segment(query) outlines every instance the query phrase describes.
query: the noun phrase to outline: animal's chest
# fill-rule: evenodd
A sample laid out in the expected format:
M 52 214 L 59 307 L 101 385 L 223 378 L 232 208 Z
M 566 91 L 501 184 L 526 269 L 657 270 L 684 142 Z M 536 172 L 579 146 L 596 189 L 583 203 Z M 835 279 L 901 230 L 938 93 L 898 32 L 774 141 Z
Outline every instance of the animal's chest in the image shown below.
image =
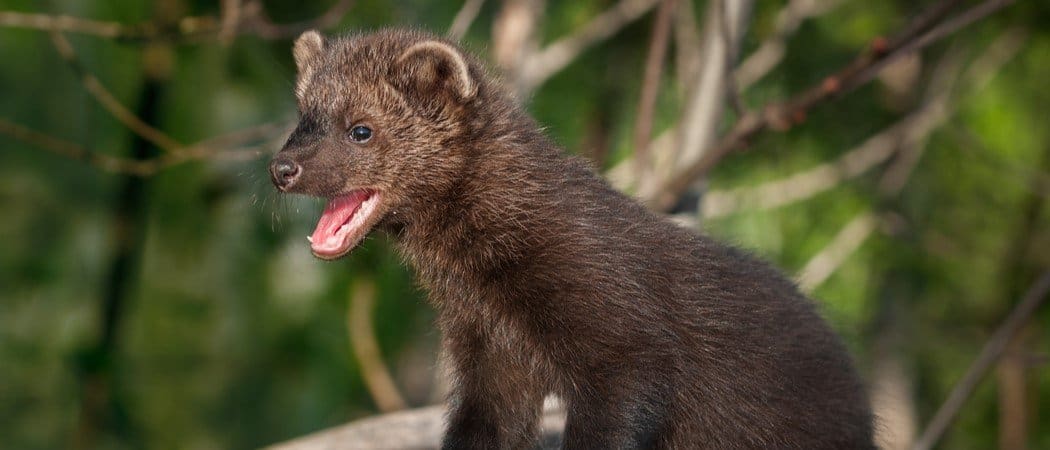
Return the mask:
M 538 310 L 543 305 L 536 305 L 544 300 L 528 296 L 509 288 L 483 285 L 471 285 L 450 280 L 440 283 L 441 288 L 431 290 L 429 296 L 439 311 L 442 331 L 446 333 L 468 333 L 478 335 L 482 343 L 481 350 L 507 368 L 524 371 L 538 379 L 544 379 L 557 370 L 553 366 L 557 361 L 556 350 L 558 343 L 551 341 L 552 333 L 540 318 L 545 317 L 547 312 Z

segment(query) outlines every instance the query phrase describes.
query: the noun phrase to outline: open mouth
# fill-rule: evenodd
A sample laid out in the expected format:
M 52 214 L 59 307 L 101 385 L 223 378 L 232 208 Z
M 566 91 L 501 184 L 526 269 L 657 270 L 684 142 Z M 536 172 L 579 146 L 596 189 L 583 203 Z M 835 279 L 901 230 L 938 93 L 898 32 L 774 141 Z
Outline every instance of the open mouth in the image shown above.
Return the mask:
M 364 238 L 376 221 L 370 219 L 375 215 L 380 196 L 378 192 L 366 189 L 361 189 L 334 198 L 329 201 L 312 235 L 308 237 L 312 251 L 317 257 L 324 259 L 335 259 L 345 254 Z

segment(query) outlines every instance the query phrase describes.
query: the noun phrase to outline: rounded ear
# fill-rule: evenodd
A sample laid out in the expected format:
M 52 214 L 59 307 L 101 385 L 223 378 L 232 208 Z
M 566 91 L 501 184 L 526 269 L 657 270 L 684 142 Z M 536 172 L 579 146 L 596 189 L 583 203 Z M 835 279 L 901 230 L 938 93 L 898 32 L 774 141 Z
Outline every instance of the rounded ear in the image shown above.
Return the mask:
M 413 44 L 399 56 L 391 67 L 388 77 L 395 88 L 405 94 L 422 100 L 451 95 L 453 100 L 465 102 L 473 98 L 477 92 L 477 83 L 463 54 L 453 46 L 443 42 L 431 40 Z
M 293 48 L 293 54 L 297 68 L 298 73 L 296 89 L 296 93 L 300 96 L 304 94 L 309 84 L 311 78 L 316 69 L 325 46 L 325 42 L 323 36 L 315 30 L 310 30 L 301 34 L 299 38 L 295 41 Z

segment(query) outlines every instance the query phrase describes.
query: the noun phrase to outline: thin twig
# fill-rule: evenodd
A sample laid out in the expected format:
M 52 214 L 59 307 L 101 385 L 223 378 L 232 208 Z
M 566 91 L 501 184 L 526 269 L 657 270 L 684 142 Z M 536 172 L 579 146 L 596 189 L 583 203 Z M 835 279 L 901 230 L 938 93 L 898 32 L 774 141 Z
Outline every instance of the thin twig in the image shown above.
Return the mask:
M 610 37 L 627 25 L 640 17 L 654 7 L 660 0 L 621 0 L 612 7 L 598 15 L 571 35 L 560 38 L 526 60 L 522 67 L 522 83 L 527 92 L 531 91 L 567 66 L 586 49 L 601 41 Z
M 146 34 L 143 30 L 147 28 L 147 24 L 135 25 L 128 25 L 115 22 L 90 20 L 63 15 L 52 15 L 6 11 L 0 11 L 0 26 L 18 28 L 33 29 L 42 31 L 65 32 L 92 35 L 105 38 L 115 38 L 128 37 L 133 35 L 138 36 Z
M 849 150 L 835 160 L 789 176 L 757 185 L 724 190 L 713 190 L 705 194 L 702 212 L 705 218 L 718 218 L 743 210 L 760 210 L 776 208 L 804 200 L 833 188 L 841 182 L 860 175 L 897 153 L 902 155 L 886 170 L 879 181 L 879 192 L 886 197 L 900 192 L 921 155 L 924 139 L 954 113 L 956 101 L 950 101 L 949 95 L 954 89 L 955 77 L 959 72 L 959 56 L 953 52 L 938 67 L 932 79 L 926 101 L 916 110 L 893 125 L 872 136 L 859 146 Z M 1019 52 L 1027 36 L 1027 32 L 1020 29 L 1010 29 L 995 39 L 964 73 L 966 96 L 982 91 L 998 71 Z
M 1050 272 L 1044 272 L 1037 281 L 1030 286 L 1026 293 L 991 337 L 964 375 L 952 390 L 947 399 L 938 409 L 933 418 L 913 446 L 913 450 L 927 450 L 933 447 L 951 424 L 959 411 L 975 389 L 987 371 L 998 361 L 1007 345 L 1017 333 L 1029 320 L 1034 312 L 1039 308 L 1050 292 Z
M 460 41 L 467 32 L 479 13 L 485 0 L 465 0 L 463 5 L 456 14 L 448 32 L 449 39 L 456 41 Z
M 828 245 L 811 258 L 799 273 L 798 278 L 798 284 L 800 289 L 805 292 L 810 292 L 829 278 L 845 261 L 847 257 L 857 250 L 876 228 L 878 221 L 875 215 L 868 210 L 857 215 L 852 219 L 840 230 Z
M 786 42 L 789 36 L 795 32 L 804 20 L 823 14 L 839 4 L 841 0 L 791 0 L 777 15 L 775 29 L 770 37 L 763 41 L 734 71 L 733 78 L 738 89 L 745 90 L 759 80 L 775 67 L 783 58 L 786 48 Z
M 366 277 L 359 277 L 354 284 L 351 294 L 347 323 L 352 349 L 361 367 L 362 378 L 380 411 L 389 412 L 404 409 L 406 405 L 383 361 L 379 347 L 376 341 L 372 321 L 372 314 L 375 301 L 375 288 L 373 280 Z
M 492 54 L 494 62 L 502 71 L 512 88 L 512 92 L 519 98 L 527 98 L 529 91 L 524 84 L 523 68 L 525 63 L 536 50 L 536 30 L 545 4 L 539 0 L 504 0 L 491 28 L 492 38 Z
M 267 15 L 263 3 L 259 0 L 253 0 L 243 6 L 248 23 L 244 24 L 245 29 L 265 39 L 285 39 L 297 36 L 303 32 L 312 29 L 326 29 L 337 25 L 353 5 L 353 0 L 338 0 L 330 7 L 320 15 L 312 19 L 295 23 L 285 24 L 274 23 Z
M 687 92 L 694 84 L 699 70 L 702 53 L 702 45 L 699 28 L 696 19 L 692 1 L 680 1 L 674 15 L 674 45 L 675 55 L 674 59 L 676 71 L 676 80 L 682 92 Z
M 239 6 L 236 24 L 223 22 L 222 18 L 211 16 L 191 16 L 180 19 L 172 26 L 149 22 L 130 24 L 73 17 L 65 15 L 55 15 L 9 11 L 0 11 L 0 26 L 54 32 L 81 34 L 129 42 L 171 41 L 181 43 L 197 43 L 219 38 L 226 29 L 235 28 L 237 34 L 254 34 L 265 39 L 282 39 L 293 37 L 306 30 L 330 28 L 339 22 L 352 5 L 352 0 L 338 0 L 328 10 L 311 20 L 290 24 L 275 24 L 269 19 L 261 2 L 254 0 Z
M 730 53 L 737 45 L 734 41 L 740 39 L 752 6 L 752 0 L 738 0 L 731 2 L 715 0 L 709 2 L 705 14 L 701 52 L 703 57 L 696 77 L 688 88 L 677 131 L 675 151 L 675 166 L 687 166 L 702 158 L 712 142 L 716 141 L 725 116 L 728 74 L 732 66 Z M 660 179 L 666 180 L 670 173 Z
M 93 96 L 113 117 L 133 132 L 147 141 L 168 152 L 175 152 L 183 146 L 172 137 L 142 120 L 122 104 L 115 97 L 84 65 L 76 53 L 70 42 L 60 33 L 51 32 L 52 42 L 58 53 L 76 75 L 87 92 Z
M 889 159 L 897 149 L 903 133 L 930 114 L 931 109 L 923 109 L 910 115 L 884 130 L 870 137 L 860 145 L 844 153 L 834 161 L 827 162 L 783 178 L 765 182 L 758 185 L 725 190 L 713 190 L 705 194 L 702 209 L 703 218 L 709 219 L 727 216 L 741 210 L 766 210 L 780 207 L 807 199 L 838 186 L 842 182 L 860 175 Z
M 901 57 L 917 51 L 945 38 L 1011 4 L 1016 0 L 987 0 L 931 28 L 917 37 L 902 41 L 898 48 L 883 58 L 878 59 L 867 65 L 855 76 L 851 78 L 850 82 L 841 84 L 844 90 L 850 90 L 857 86 L 867 83 L 886 66 Z
M 115 173 L 120 173 L 144 176 L 152 173 L 144 162 L 123 158 L 115 157 L 90 150 L 78 144 L 27 128 L 0 118 L 0 133 L 5 134 L 13 138 L 34 146 L 71 159 L 85 162 L 104 171 Z
M 729 1 L 740 1 L 738 0 L 720 0 L 720 8 L 718 8 L 718 27 L 726 47 L 725 52 L 725 64 L 726 72 L 723 76 L 726 94 L 729 99 L 729 103 L 738 117 L 745 113 L 746 107 L 734 79 L 731 75 L 732 69 L 736 64 L 739 51 L 739 41 L 738 34 L 734 32 L 736 27 L 731 24 L 730 8 Z
M 267 143 L 251 146 L 246 143 L 257 140 L 254 135 L 243 130 L 232 133 L 243 133 L 244 137 L 229 137 L 225 135 L 218 136 L 187 147 L 177 148 L 175 152 L 166 153 L 156 158 L 147 160 L 137 160 L 115 156 L 95 151 L 76 143 L 34 130 L 0 118 L 0 133 L 55 154 L 75 160 L 84 162 L 104 172 L 118 174 L 126 174 L 144 177 L 153 176 L 165 169 L 190 161 L 206 159 L 244 161 L 257 158 L 267 150 L 271 144 Z M 230 145 L 220 148 L 208 142 L 224 142 Z
M 671 18 L 677 4 L 677 0 L 662 0 L 656 14 L 645 66 L 637 116 L 634 128 L 634 144 L 635 148 L 634 159 L 637 179 L 643 182 L 648 179 L 650 163 L 649 159 L 650 155 L 649 148 L 661 78 L 669 42 Z
M 224 45 L 229 45 L 236 36 L 238 26 L 241 21 L 241 0 L 221 0 L 220 4 L 221 8 L 221 12 L 220 29 L 218 33 L 218 40 Z
M 910 40 L 895 39 L 887 42 L 877 40 L 871 51 L 866 50 L 843 68 L 819 83 L 786 101 L 769 105 L 757 112 L 746 113 L 725 136 L 703 153 L 703 157 L 690 165 L 671 178 L 649 200 L 651 206 L 657 211 L 666 211 L 676 204 L 680 196 L 699 178 L 703 176 L 731 151 L 745 146 L 758 134 L 768 128 L 785 129 L 804 118 L 807 111 L 819 104 L 829 100 L 842 92 L 844 86 L 856 87 L 858 79 L 870 80 L 869 68 L 887 60 L 894 59 L 904 54 L 916 51 L 943 38 L 962 27 L 990 14 L 1010 2 L 1002 0 L 989 0 L 962 13 L 955 19 L 938 26 L 921 23 L 913 26 L 908 29 L 930 29 L 927 33 Z M 923 16 L 923 21 L 938 21 L 941 17 L 928 14 Z
M 878 136 L 890 133 L 884 145 L 892 145 L 886 157 L 896 152 L 899 156 L 896 161 L 883 172 L 878 184 L 878 195 L 884 199 L 895 197 L 902 192 L 925 149 L 928 136 L 955 111 L 951 96 L 959 77 L 962 55 L 953 49 L 944 56 L 935 69 L 923 106 L 903 120 Z M 855 222 L 868 212 L 857 216 L 822 250 L 805 265 L 800 278 L 800 286 L 810 292 L 830 277 L 875 229 L 859 229 Z M 996 38 L 968 69 L 963 77 L 967 80 L 965 92 L 971 95 L 983 89 L 995 73 L 1019 51 L 1025 34 L 1012 28 Z M 784 195 L 782 191 L 802 190 L 782 183 L 773 182 L 764 188 L 763 194 L 774 199 Z M 704 202 L 711 201 L 714 193 L 709 193 Z M 883 213 L 884 219 L 891 216 Z

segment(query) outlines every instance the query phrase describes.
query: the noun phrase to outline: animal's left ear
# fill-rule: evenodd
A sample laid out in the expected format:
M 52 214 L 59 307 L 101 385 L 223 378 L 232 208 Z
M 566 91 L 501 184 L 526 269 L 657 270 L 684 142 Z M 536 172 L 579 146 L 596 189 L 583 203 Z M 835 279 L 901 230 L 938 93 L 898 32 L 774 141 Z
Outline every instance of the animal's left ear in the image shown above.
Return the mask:
M 325 41 L 322 35 L 314 30 L 309 30 L 301 34 L 299 38 L 295 41 L 293 48 L 293 54 L 298 73 L 296 88 L 296 93 L 302 98 L 320 62 L 320 58 L 325 46 Z
M 402 52 L 390 69 L 388 77 L 393 86 L 408 96 L 425 103 L 431 103 L 437 97 L 451 96 L 454 101 L 464 103 L 474 98 L 478 88 L 476 80 L 464 55 L 453 46 L 439 41 L 424 41 L 413 45 Z

